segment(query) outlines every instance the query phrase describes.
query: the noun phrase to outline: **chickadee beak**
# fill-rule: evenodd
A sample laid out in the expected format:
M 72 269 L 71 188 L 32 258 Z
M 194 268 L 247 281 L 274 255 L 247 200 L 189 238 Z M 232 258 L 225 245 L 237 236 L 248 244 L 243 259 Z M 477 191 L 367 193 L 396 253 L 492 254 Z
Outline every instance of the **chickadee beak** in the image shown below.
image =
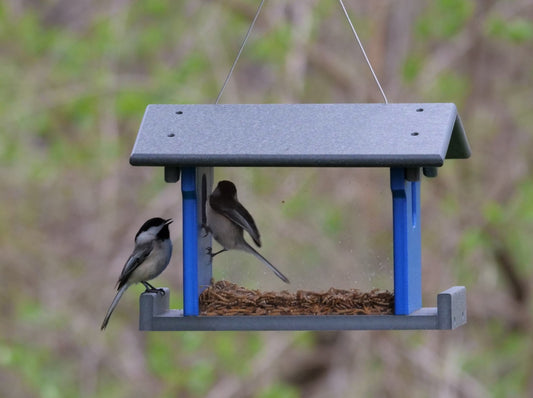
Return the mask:
M 164 225 L 168 225 L 172 223 L 173 221 L 174 220 L 170 218 L 170 219 L 165 220 L 165 221 Z

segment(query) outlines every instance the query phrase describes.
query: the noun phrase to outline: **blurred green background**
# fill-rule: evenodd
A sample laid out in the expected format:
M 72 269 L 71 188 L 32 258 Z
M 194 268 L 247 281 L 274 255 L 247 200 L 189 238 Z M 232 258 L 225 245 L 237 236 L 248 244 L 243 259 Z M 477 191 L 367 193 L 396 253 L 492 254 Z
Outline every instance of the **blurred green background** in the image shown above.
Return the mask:
M 530 172 L 533 160 L 533 6 L 529 0 L 499 1 L 436 0 L 430 1 L 345 1 L 390 102 L 456 102 L 473 150 L 470 161 L 448 161 L 437 179 L 423 181 L 423 305 L 436 306 L 436 294 L 454 285 L 467 285 L 468 324 L 452 332 L 220 332 L 144 333 L 138 331 L 138 287 L 128 290 L 103 334 L 98 328 L 114 293 L 113 286 L 133 245 L 133 235 L 147 218 L 157 216 L 177 218 L 170 231 L 176 246 L 170 268 L 154 284 L 171 288 L 171 306 L 180 307 L 181 263 L 179 184 L 164 184 L 162 169 L 131 167 L 127 161 L 147 103 L 213 103 L 260 1 L 7 0 L 0 3 L 0 309 L 0 397 L 324 397 L 533 397 L 532 281 L 533 179 Z M 263 253 L 294 281 L 292 288 L 326 289 L 330 287 L 391 288 L 390 207 L 387 170 L 252 169 L 217 169 L 217 177 L 235 180 L 241 200 L 255 216 L 264 239 Z M 381 102 L 381 98 L 336 1 L 267 1 L 221 103 Z M 216 259 L 214 275 L 246 286 L 277 290 L 285 288 L 252 257 L 241 253 L 228 253 Z

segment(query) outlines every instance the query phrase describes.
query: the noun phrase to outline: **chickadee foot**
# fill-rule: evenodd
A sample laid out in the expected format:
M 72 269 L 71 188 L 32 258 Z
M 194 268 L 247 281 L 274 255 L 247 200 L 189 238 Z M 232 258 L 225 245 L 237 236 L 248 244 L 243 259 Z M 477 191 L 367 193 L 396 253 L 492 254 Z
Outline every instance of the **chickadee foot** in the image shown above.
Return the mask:
M 152 285 L 149 283 L 145 281 L 142 281 L 142 282 L 145 287 L 146 288 L 145 293 L 157 293 L 162 295 L 160 296 L 164 296 L 165 294 L 165 290 L 162 288 L 156 288 Z
M 204 238 L 208 236 L 208 235 L 211 231 L 208 225 L 206 224 L 202 224 L 201 226 L 201 230 L 202 230 L 204 234 L 201 236 L 204 237 Z
M 160 296 L 164 296 L 166 294 L 164 289 L 162 288 L 154 288 L 152 289 L 147 289 L 146 288 L 145 293 L 156 293 L 162 295 Z
M 228 250 L 224 248 L 217 252 L 213 253 L 212 251 L 212 247 L 208 247 L 207 249 L 206 247 L 206 254 L 210 255 L 212 258 L 221 253 L 226 251 Z
M 156 293 L 162 295 L 160 296 L 164 296 L 166 294 L 164 289 L 162 288 L 147 288 L 144 293 Z
M 219 252 L 212 253 L 212 250 L 210 250 L 210 253 L 212 258 L 221 253 L 226 251 L 228 250 L 224 248 L 218 251 Z

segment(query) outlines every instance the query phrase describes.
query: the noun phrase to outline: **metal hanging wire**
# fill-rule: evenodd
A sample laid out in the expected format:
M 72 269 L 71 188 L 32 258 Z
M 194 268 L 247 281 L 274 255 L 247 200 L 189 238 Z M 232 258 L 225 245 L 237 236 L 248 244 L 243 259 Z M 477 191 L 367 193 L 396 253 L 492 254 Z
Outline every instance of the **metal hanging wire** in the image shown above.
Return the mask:
M 261 0 L 257 10 L 249 28 L 245 36 L 231 68 L 223 84 L 215 101 L 217 105 L 233 73 L 237 63 L 240 57 L 250 35 L 261 11 L 265 0 Z M 339 3 L 343 11 L 358 44 L 362 52 L 364 58 L 378 87 L 381 94 L 384 100 L 385 104 L 388 104 L 388 100 L 376 74 L 375 73 L 370 61 L 365 51 L 361 41 L 351 20 L 344 4 L 343 0 L 339 0 Z
M 383 97 L 385 104 L 388 104 L 388 101 L 383 89 L 376 75 L 368 57 L 361 42 L 354 26 L 351 20 L 344 4 L 343 0 L 339 0 L 339 2 L 347 19 L 350 26 L 363 55 L 377 85 Z
M 233 72 L 242 52 L 247 41 L 250 35 L 252 30 L 264 4 L 265 0 L 261 0 L 261 1 L 255 15 L 242 43 L 237 55 L 230 70 L 216 99 L 215 104 L 218 104 L 219 101 L 228 82 Z

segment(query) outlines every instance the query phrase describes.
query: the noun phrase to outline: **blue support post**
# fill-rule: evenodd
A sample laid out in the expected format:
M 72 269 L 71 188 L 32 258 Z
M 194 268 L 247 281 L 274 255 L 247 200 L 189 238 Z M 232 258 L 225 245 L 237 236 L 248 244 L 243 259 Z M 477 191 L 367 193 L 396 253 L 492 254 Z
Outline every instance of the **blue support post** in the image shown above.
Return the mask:
M 183 280 L 184 316 L 194 316 L 199 315 L 198 288 L 198 239 L 197 198 L 196 175 L 196 168 L 192 167 L 187 167 L 182 169 L 182 187 L 183 209 L 182 213 L 183 221 Z
M 390 177 L 393 200 L 394 279 L 395 315 L 407 315 L 421 308 L 422 303 L 421 296 L 421 242 L 420 219 L 420 178 L 410 182 L 406 177 L 407 169 L 401 168 L 391 168 Z

